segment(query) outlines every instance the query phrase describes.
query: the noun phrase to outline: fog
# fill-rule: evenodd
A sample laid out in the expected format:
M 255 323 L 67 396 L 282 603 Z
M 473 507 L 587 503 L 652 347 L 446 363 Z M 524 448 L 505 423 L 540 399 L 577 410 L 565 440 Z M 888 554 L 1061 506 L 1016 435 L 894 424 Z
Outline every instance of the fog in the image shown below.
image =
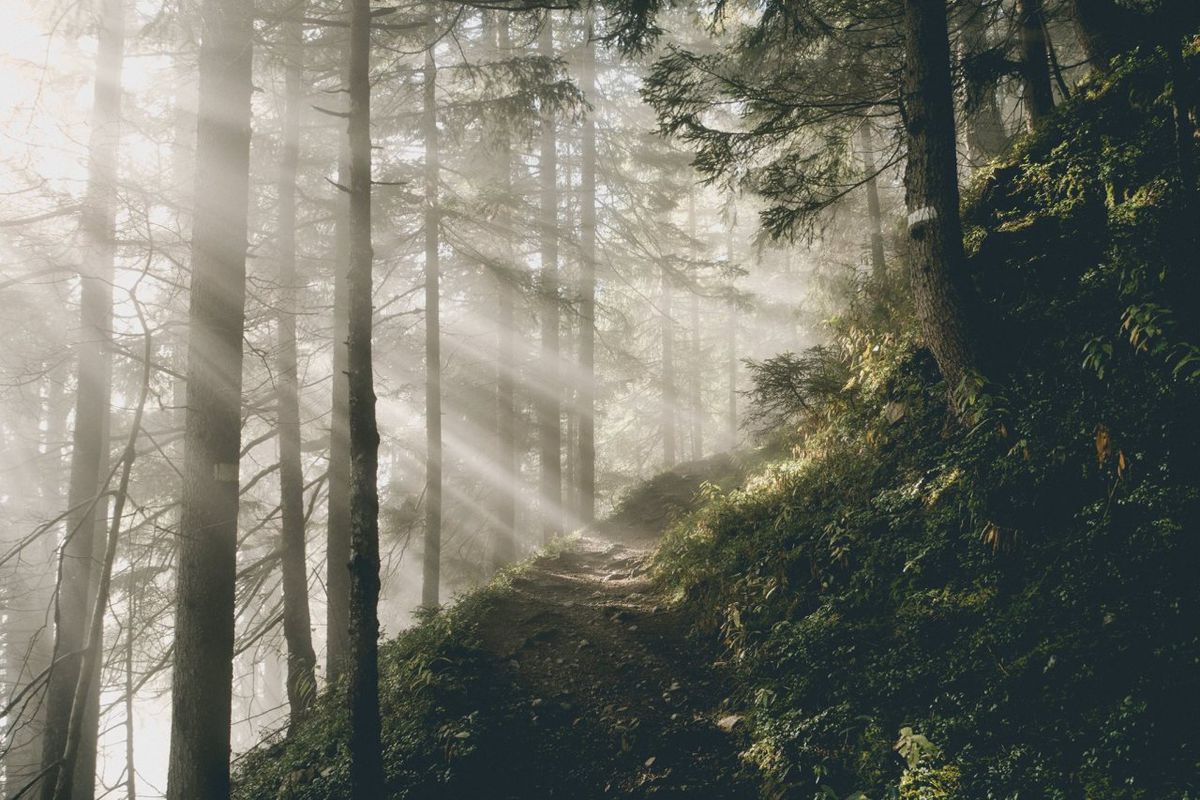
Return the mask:
M 770 206 L 739 178 L 698 173 L 689 144 L 661 134 L 658 115 L 642 98 L 649 65 L 675 45 L 736 35 L 736 20 L 715 35 L 692 13 L 672 12 L 659 21 L 666 31 L 643 53 L 604 40 L 606 15 L 591 17 L 597 39 L 590 44 L 582 11 L 498 11 L 446 4 L 429 24 L 424 6 L 378 8 L 370 58 L 373 359 L 379 444 L 380 625 L 386 637 L 408 628 L 421 604 L 428 503 L 426 266 L 431 219 L 439 268 L 442 478 L 439 602 L 445 603 L 541 548 L 547 528 L 568 534 L 613 511 L 631 486 L 667 468 L 760 443 L 745 419 L 747 363 L 823 342 L 829 321 L 856 298 L 870 270 L 866 200 L 855 193 L 810 230 L 771 239 L 760 216 Z M 101 625 L 96 793 L 165 797 L 171 730 L 172 671 L 188 374 L 189 309 L 198 187 L 230 176 L 196 173 L 200 17 L 195 3 L 2 1 L 0 104 L 0 624 L 4 709 L 0 732 L 5 797 L 15 797 L 40 771 L 51 658 L 66 588 L 93 604 L 109 527 L 120 535 Z M 347 336 L 335 314 L 346 214 L 344 16 L 337 3 L 259 2 L 254 23 L 248 225 L 240 400 L 232 745 L 236 755 L 286 723 L 288 712 L 281 547 L 280 397 L 289 380 L 281 354 L 281 318 L 293 323 L 307 601 L 318 686 L 326 682 L 330 438 L 334 420 L 335 344 Z M 72 496 L 72 470 L 78 471 L 80 387 L 99 374 L 101 472 L 87 498 Z M 124 22 L 117 125 L 98 116 L 98 22 L 115 7 Z M 280 236 L 281 185 L 289 102 L 297 117 L 293 241 Z M 557 406 L 561 483 L 547 498 L 542 450 L 546 403 Z M 879 194 L 889 216 L 903 199 L 890 146 L 880 148 Z M 586 507 L 580 432 L 583 418 L 594 418 L 595 511 Z M 594 369 L 582 362 L 585 263 L 594 269 Z M 110 293 L 111 319 L 87 320 L 82 275 Z M 81 518 L 97 531 L 81 566 L 66 551 Z M 731 104 L 706 110 L 708 125 L 736 130 L 745 109 Z M 434 200 L 427 184 L 429 96 L 438 133 Z M 116 139 L 112 185 L 98 173 L 106 132 Z M 88 234 L 86 214 L 98 204 L 111 214 L 112 230 Z M 498 420 L 497 389 L 506 379 L 512 394 L 510 428 Z M 123 457 L 145 381 L 148 396 L 129 460 Z M 122 464 L 131 467 L 120 518 L 112 521 Z M 588 48 L 596 58 L 594 88 L 580 89 Z M 557 312 L 557 353 L 547 348 L 548 303 Z M 289 97 L 286 69 L 298 57 L 299 95 Z M 294 247 L 294 284 L 281 279 L 281 258 Z M 286 42 L 302 8 L 301 51 Z M 584 240 L 587 209 L 595 214 L 594 245 Z M 546 188 L 547 130 L 556 168 Z M 437 71 L 432 93 L 426 85 L 429 52 Z M 497 542 L 508 535 L 513 543 L 500 560 Z M 237 365 L 218 363 L 231 385 Z M 595 413 L 579 405 L 588 390 Z

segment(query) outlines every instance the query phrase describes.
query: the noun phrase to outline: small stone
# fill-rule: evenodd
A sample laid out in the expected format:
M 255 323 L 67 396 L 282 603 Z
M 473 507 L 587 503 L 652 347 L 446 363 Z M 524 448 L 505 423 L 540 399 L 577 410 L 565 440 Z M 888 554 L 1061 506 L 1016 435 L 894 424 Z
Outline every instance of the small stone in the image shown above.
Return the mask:
M 731 733 L 743 722 L 743 716 L 736 714 L 729 714 L 719 719 L 716 724 L 719 729 L 726 733 Z

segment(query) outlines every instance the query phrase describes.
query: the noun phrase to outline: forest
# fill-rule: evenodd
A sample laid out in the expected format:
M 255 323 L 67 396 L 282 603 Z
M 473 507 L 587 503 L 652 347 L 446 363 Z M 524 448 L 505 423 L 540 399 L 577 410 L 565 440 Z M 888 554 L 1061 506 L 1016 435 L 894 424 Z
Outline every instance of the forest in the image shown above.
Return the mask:
M 1200 2 L 1169 0 L 0 0 L 0 799 L 429 800 L 610 797 L 805 800 L 1197 800 L 1200 784 Z

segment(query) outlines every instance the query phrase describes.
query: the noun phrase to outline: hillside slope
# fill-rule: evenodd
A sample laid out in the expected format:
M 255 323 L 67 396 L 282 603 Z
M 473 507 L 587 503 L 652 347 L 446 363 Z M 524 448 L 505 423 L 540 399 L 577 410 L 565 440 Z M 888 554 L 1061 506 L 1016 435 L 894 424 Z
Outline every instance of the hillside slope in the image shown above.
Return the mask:
M 735 484 L 741 468 L 726 455 L 664 473 L 633 491 L 619 511 L 587 536 L 568 538 L 384 647 L 383 705 L 390 781 L 394 796 L 403 798 L 678 797 L 741 798 L 757 794 L 757 776 L 740 759 L 745 726 L 727 707 L 727 688 L 713 664 L 720 659 L 714 640 L 690 636 L 696 621 L 688 610 L 669 604 L 649 575 L 651 554 L 665 527 L 679 515 L 694 509 L 701 485 Z M 345 798 L 346 756 L 336 694 L 321 699 L 315 717 L 286 739 L 280 738 L 245 756 L 238 765 L 238 798 Z
M 953 423 L 932 359 L 917 343 L 900 287 L 867 287 L 888 300 L 833 321 L 833 344 L 813 356 L 829 380 L 796 383 L 808 396 L 783 449 L 751 469 L 720 458 L 688 478 L 667 474 L 643 486 L 599 533 L 631 538 L 624 546 L 587 539 L 515 570 L 388 644 L 383 653 L 386 756 L 395 797 L 652 796 L 810 798 L 1181 800 L 1200 794 L 1200 474 L 1195 187 L 1180 186 L 1174 164 L 1170 89 L 1160 62 L 1132 57 L 1072 99 L 1036 137 L 1027 137 L 968 192 L 965 214 L 973 277 L 994 335 L 989 387 L 967 400 L 966 424 Z M 330 695 L 288 741 L 270 743 L 242 760 L 239 798 L 343 798 L 346 761 L 339 701 Z M 651 557 L 652 537 L 665 524 L 670 531 Z

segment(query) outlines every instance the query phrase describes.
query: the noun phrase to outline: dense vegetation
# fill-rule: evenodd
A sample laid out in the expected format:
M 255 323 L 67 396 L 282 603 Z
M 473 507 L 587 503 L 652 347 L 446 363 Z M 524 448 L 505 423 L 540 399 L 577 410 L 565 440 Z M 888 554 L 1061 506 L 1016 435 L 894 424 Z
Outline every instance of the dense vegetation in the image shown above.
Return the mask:
M 1193 725 L 1200 646 L 1200 545 L 1195 536 L 1200 508 L 1200 423 L 1194 374 L 1194 199 L 1178 175 L 1172 142 L 1172 89 L 1160 57 L 1136 53 L 1086 84 L 1040 129 L 979 175 L 963 203 L 970 271 L 998 346 L 988 356 L 993 382 L 966 399 L 961 423 L 947 411 L 948 390 L 915 333 L 901 280 L 885 276 L 831 324 L 830 344 L 809 354 L 757 364 L 759 404 L 777 424 L 762 450 L 691 471 L 708 482 L 683 504 L 654 561 L 658 588 L 695 623 L 698 646 L 717 640 L 731 708 L 746 717 L 742 755 L 770 798 L 1185 798 L 1200 793 L 1200 740 Z M 385 738 L 391 788 L 401 797 L 423 797 L 464 763 L 491 719 L 476 699 L 504 690 L 476 647 L 482 610 L 512 588 L 510 573 L 393 641 L 383 650 Z M 337 703 L 326 703 L 294 736 L 250 755 L 241 765 L 240 797 L 336 797 L 345 759 Z M 677 471 L 630 494 L 624 512 L 663 509 L 682 481 Z
M 947 428 L 944 396 L 927 354 L 915 344 L 902 309 L 881 327 L 846 317 L 837 358 L 851 376 L 844 389 L 828 395 L 803 427 L 793 457 L 772 465 L 737 492 L 714 495 L 703 511 L 675 527 L 657 558 L 662 579 L 684 602 L 701 607 L 727 646 L 744 705 L 753 710 L 753 743 L 747 752 L 780 794 L 845 796 L 1114 798 L 1195 796 L 1200 758 L 1190 702 L 1199 652 L 1197 564 L 1197 398 L 1176 326 L 1142 321 L 1174 281 L 1193 280 L 1181 234 L 1194 229 L 1170 165 L 1170 109 L 1160 62 L 1132 57 L 1104 80 L 1093 81 L 1048 126 L 979 178 L 966 209 L 973 275 L 991 304 L 1008 361 L 1004 377 L 980 398 L 966 428 Z

